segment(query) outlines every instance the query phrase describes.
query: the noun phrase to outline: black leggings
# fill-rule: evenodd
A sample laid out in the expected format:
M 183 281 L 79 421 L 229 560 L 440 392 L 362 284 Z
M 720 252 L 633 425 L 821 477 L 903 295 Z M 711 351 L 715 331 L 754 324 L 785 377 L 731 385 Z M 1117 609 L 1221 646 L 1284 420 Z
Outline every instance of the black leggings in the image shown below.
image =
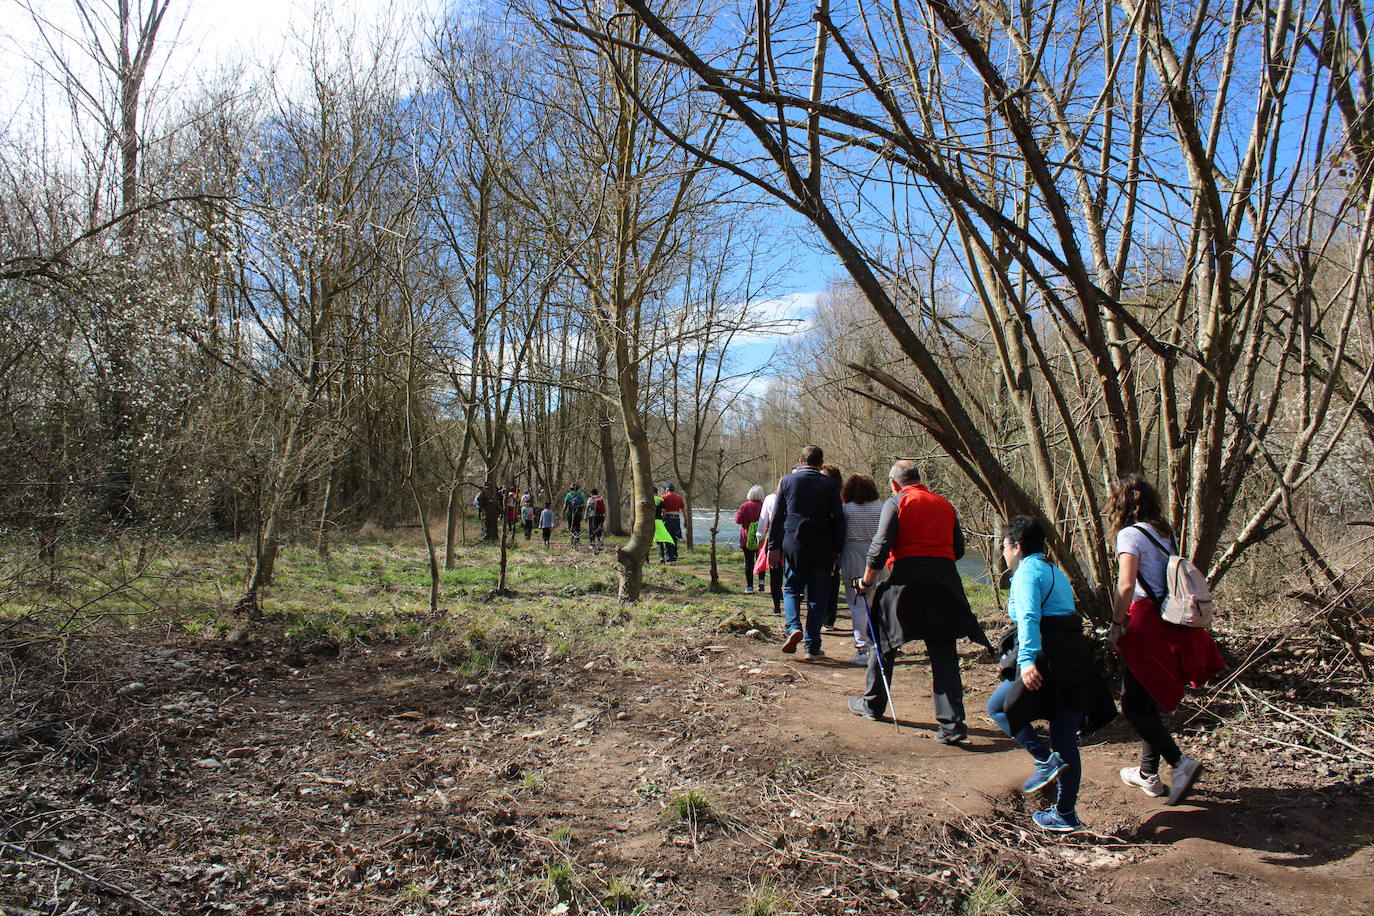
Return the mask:
M 1121 702 L 1122 713 L 1141 737 L 1140 771 L 1144 775 L 1157 774 L 1161 757 L 1172 766 L 1176 765 L 1183 755 L 1162 720 L 1160 707 L 1123 662 L 1123 684 Z
M 744 570 L 746 586 L 752 588 L 754 584 L 754 567 L 757 557 L 757 549 L 751 550 L 747 548 L 742 548 Z M 759 581 L 759 585 L 762 586 L 762 577 L 760 574 Z
M 775 614 L 782 615 L 783 591 L 783 569 L 781 565 L 776 566 L 770 565 L 768 569 L 768 581 Z

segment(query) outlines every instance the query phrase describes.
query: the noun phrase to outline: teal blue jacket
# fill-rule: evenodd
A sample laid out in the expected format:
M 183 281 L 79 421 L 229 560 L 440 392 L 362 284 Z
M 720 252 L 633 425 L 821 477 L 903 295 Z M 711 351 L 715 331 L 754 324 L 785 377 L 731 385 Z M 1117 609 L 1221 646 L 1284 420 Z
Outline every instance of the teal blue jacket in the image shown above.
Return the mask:
M 1046 560 L 1042 552 L 1024 556 L 1012 577 L 1008 613 L 1017 628 L 1018 646 L 1017 664 L 1022 669 L 1033 664 L 1042 647 L 1040 621 L 1042 617 L 1071 615 L 1076 613 L 1072 589 L 1064 573 Z

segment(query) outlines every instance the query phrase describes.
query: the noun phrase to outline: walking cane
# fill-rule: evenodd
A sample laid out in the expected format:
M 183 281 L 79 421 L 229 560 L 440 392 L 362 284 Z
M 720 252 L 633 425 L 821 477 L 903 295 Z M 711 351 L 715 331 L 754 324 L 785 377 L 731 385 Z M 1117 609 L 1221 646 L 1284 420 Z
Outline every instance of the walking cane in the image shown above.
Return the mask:
M 880 679 L 883 684 L 888 707 L 891 712 L 895 729 L 900 735 L 900 727 L 894 699 L 890 687 L 890 678 L 883 661 L 883 655 L 878 645 L 873 615 L 866 594 L 861 593 L 856 596 L 863 601 L 869 629 L 870 645 L 880 671 Z

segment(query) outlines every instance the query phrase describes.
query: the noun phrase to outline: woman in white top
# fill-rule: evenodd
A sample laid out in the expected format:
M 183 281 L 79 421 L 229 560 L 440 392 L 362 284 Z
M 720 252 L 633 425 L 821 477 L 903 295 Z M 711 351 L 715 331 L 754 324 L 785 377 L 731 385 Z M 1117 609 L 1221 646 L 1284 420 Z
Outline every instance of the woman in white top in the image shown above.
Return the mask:
M 775 615 L 782 616 L 782 568 L 771 568 L 767 562 L 768 550 L 761 548 L 758 553 L 759 566 L 755 570 L 761 573 L 763 569 L 767 569 L 769 588 Z M 766 545 L 769 528 L 773 520 L 777 497 L 776 486 L 775 491 L 764 498 L 760 512 L 757 531 L 760 545 Z
M 841 574 L 845 584 L 847 600 L 853 626 L 853 634 L 856 652 L 852 660 L 854 664 L 866 666 L 868 662 L 869 630 L 866 597 L 860 598 L 852 583 L 864 574 L 867 553 L 878 528 L 883 505 L 872 477 L 864 474 L 852 474 L 844 483 L 841 493 L 846 524 L 846 533 L 841 560 Z
M 1114 534 L 1119 573 L 1113 604 L 1113 625 L 1108 637 L 1123 659 L 1121 711 L 1141 737 L 1140 764 L 1120 770 L 1121 781 L 1154 797 L 1167 796 L 1166 804 L 1176 805 L 1188 795 L 1202 771 L 1202 763 L 1182 753 L 1160 712 L 1171 712 L 1181 700 L 1187 685 L 1202 683 L 1225 666 L 1218 649 L 1206 630 L 1174 625 L 1160 618 L 1160 604 L 1167 592 L 1167 572 L 1170 555 L 1178 549 L 1171 528 L 1164 517 L 1158 492 L 1140 474 L 1129 473 L 1116 480 L 1107 512 Z M 1161 759 L 1172 767 L 1171 785 L 1165 785 L 1159 774 Z

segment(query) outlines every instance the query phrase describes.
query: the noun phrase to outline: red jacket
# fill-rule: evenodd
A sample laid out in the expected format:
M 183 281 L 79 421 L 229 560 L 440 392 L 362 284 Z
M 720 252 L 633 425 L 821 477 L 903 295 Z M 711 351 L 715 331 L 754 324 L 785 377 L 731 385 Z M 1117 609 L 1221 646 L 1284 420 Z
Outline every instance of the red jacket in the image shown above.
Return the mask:
M 747 532 L 749 525 L 759 520 L 761 514 L 762 502 L 758 500 L 749 500 L 740 505 L 734 517 L 736 524 L 740 526 L 740 547 L 744 549 L 747 538 Z
M 955 560 L 954 539 L 954 528 L 957 520 L 955 511 L 950 503 L 921 484 L 914 484 L 903 489 L 899 495 L 897 536 L 892 544 L 887 562 L 889 568 L 894 561 L 910 557 L 935 557 Z
M 1208 630 L 1177 625 L 1164 621 L 1155 602 L 1145 598 L 1136 600 L 1130 605 L 1128 626 L 1118 639 L 1117 649 L 1133 675 L 1166 713 L 1173 711 L 1181 702 L 1187 686 L 1198 686 L 1225 668 L 1225 663 Z

